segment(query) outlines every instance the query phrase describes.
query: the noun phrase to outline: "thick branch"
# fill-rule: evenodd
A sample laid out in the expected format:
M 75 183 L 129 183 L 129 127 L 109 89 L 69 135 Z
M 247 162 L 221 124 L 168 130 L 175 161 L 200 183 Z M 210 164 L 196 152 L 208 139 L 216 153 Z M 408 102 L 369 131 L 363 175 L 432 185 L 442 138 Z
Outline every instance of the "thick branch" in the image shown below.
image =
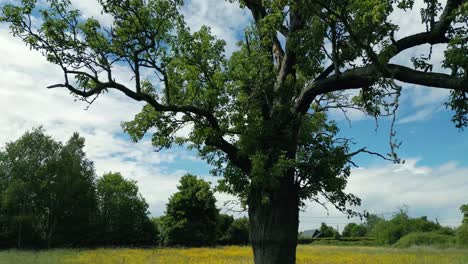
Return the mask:
M 297 56 L 296 52 L 292 46 L 290 42 L 293 41 L 289 38 L 287 38 L 286 47 L 286 51 L 281 62 L 280 69 L 277 78 L 276 85 L 276 89 L 279 89 L 282 85 L 286 78 L 290 74 L 294 74 L 294 67 L 297 63 Z M 290 23 L 289 36 L 293 36 L 297 31 L 301 30 L 304 26 L 304 22 L 300 14 L 297 10 L 292 10 L 290 13 Z
M 438 73 L 421 72 L 407 67 L 393 64 L 388 64 L 380 65 L 379 61 L 379 65 L 373 64 L 363 67 L 353 69 L 346 71 L 340 76 L 336 75 L 325 77 L 330 74 L 331 69 L 327 68 L 313 83 L 303 89 L 297 99 L 294 107 L 294 111 L 304 114 L 308 111 L 310 105 L 316 96 L 323 94 L 340 90 L 356 89 L 366 87 L 372 85 L 380 78 L 392 78 L 407 83 L 422 85 L 430 87 L 467 91 L 468 93 L 468 80 L 451 76 L 446 74 Z M 453 11 L 461 5 L 465 0 L 448 0 L 444 10 L 438 22 L 434 24 L 430 31 L 416 34 L 406 37 L 394 42 L 391 46 L 381 52 L 379 56 L 386 56 L 388 60 L 405 50 L 424 44 L 433 44 L 446 43 L 450 40 L 445 36 L 453 19 L 451 15 Z
M 267 12 L 265 8 L 262 3 L 262 0 L 244 0 L 245 4 L 247 7 L 251 12 L 255 22 L 258 26 L 259 22 L 267 15 Z M 284 55 L 284 51 L 278 38 L 275 33 L 271 36 L 272 40 L 272 47 L 267 48 L 271 48 L 276 61 L 280 63 Z M 278 29 L 281 33 L 282 32 L 286 29 L 283 25 Z
M 385 67 L 385 71 L 381 72 L 377 66 L 371 65 L 364 67 L 348 70 L 340 75 L 333 75 L 325 79 L 315 81 L 310 85 L 304 89 L 296 101 L 294 108 L 294 112 L 305 114 L 308 110 L 311 103 L 316 96 L 341 90 L 359 89 L 373 85 L 379 78 L 393 78 L 402 82 L 421 85 L 430 87 L 457 90 L 468 92 L 468 80 L 463 78 L 457 78 L 447 74 L 427 72 L 418 71 L 407 67 L 393 64 L 390 64 Z
M 446 74 L 429 72 L 425 72 L 414 70 L 410 68 L 403 66 L 390 64 L 386 67 L 389 69 L 389 74 L 388 78 L 394 78 L 397 80 L 407 83 L 416 84 L 430 87 L 450 89 L 463 91 L 468 92 L 468 80 L 464 78 L 456 78 L 450 75 Z
M 208 146 L 212 146 L 217 148 L 223 151 L 228 157 L 230 161 L 245 173 L 248 174 L 250 173 L 251 163 L 250 159 L 244 156 L 239 154 L 239 150 L 233 145 L 226 141 L 222 136 L 217 136 L 219 137 L 212 138 L 208 138 L 204 141 Z
M 432 27 L 430 31 L 416 34 L 403 38 L 397 41 L 391 46 L 386 49 L 392 49 L 391 51 L 385 50 L 380 54 L 386 54 L 391 53 L 393 57 L 405 50 L 414 47 L 425 44 L 430 44 L 432 45 L 437 44 L 446 43 L 450 40 L 446 37 L 446 33 L 450 26 L 452 22 L 451 13 L 462 4 L 463 0 L 448 0 L 445 8 L 441 16 L 439 21 Z
M 316 77 L 315 81 L 320 80 L 321 80 L 327 77 L 334 71 L 335 71 L 335 66 L 336 65 L 332 64 L 331 65 L 324 69 L 323 72 L 322 72 Z
M 374 67 L 365 67 L 363 68 L 359 68 L 346 71 L 341 74 L 336 74 L 324 79 L 318 79 L 304 89 L 303 90 L 297 99 L 293 111 L 297 113 L 306 114 L 310 105 L 316 96 L 340 90 L 355 89 L 372 85 L 375 81 L 374 73 L 377 71 Z

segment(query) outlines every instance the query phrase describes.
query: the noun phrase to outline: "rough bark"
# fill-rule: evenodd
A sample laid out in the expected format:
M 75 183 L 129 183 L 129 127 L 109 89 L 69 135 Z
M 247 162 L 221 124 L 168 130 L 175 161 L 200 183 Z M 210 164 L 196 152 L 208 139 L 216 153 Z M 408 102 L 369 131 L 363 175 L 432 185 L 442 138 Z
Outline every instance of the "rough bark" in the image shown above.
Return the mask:
M 298 192 L 292 179 L 285 179 L 277 191 L 269 195 L 267 199 L 262 195 L 260 190 L 253 189 L 250 195 L 249 200 L 250 233 L 254 256 L 254 260 L 256 264 L 294 264 L 296 252 L 299 218 L 298 220 L 299 210 L 299 201 Z

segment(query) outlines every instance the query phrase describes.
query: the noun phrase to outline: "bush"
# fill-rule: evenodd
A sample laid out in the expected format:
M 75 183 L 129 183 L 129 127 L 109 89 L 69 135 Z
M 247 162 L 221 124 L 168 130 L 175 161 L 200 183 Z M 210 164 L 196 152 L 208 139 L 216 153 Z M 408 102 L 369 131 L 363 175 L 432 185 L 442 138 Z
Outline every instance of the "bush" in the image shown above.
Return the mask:
M 329 226 L 324 223 L 322 223 L 320 229 L 320 233 L 321 233 L 320 237 L 330 237 L 339 238 L 339 232 L 335 229 L 333 227 Z
M 364 237 L 367 233 L 368 231 L 365 225 L 362 224 L 350 223 L 345 226 L 345 227 L 342 234 L 344 238 L 345 237 Z
M 439 232 L 413 232 L 407 235 L 406 235 L 397 241 L 394 246 L 400 248 L 405 248 L 413 246 L 426 246 L 445 247 L 453 246 L 454 236 L 442 234 Z
M 249 235 L 249 219 L 246 217 L 241 217 L 243 218 L 235 219 L 227 229 L 225 233 L 221 239 L 220 238 L 220 243 L 226 245 L 246 245 L 250 242 Z
M 308 237 L 304 237 L 300 236 L 298 238 L 298 244 L 309 244 L 315 241 L 316 239 Z
M 377 245 L 374 238 L 370 237 L 357 237 L 349 238 L 343 237 L 339 239 L 329 238 L 318 238 L 313 240 L 312 243 L 316 245 L 324 245 L 343 246 L 375 246 Z
M 387 221 L 385 220 L 380 221 L 376 224 L 371 233 L 376 239 L 377 243 L 384 245 L 391 245 L 397 242 L 401 238 L 410 233 L 415 232 L 429 232 L 438 231 L 443 229 L 446 233 L 449 231 L 442 228 L 439 223 L 437 223 L 430 221 L 425 217 L 415 218 L 411 218 L 407 215 L 406 211 L 402 211 L 394 215 L 392 219 Z

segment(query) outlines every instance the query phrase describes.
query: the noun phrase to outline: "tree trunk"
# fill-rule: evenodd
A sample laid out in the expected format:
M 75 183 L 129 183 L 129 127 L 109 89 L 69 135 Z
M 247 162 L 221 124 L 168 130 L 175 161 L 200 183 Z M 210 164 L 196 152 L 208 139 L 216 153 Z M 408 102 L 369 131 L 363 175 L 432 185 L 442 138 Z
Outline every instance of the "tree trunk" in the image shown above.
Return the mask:
M 262 195 L 260 190 L 252 190 L 249 197 L 250 236 L 254 254 L 254 259 L 256 264 L 294 264 L 296 259 L 296 250 L 298 233 L 299 215 L 299 200 L 298 191 L 292 179 L 288 177 L 276 191 L 266 197 Z

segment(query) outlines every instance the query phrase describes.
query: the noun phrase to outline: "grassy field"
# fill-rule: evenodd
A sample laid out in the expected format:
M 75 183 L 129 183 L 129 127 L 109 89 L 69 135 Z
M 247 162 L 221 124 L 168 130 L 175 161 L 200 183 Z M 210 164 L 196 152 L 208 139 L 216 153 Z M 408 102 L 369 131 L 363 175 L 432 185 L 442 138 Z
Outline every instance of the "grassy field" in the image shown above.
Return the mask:
M 25 264 L 29 263 L 52 264 L 60 263 L 79 264 L 85 263 L 108 264 L 126 264 L 181 263 L 208 264 L 212 263 L 229 264 L 252 263 L 252 250 L 248 247 L 221 247 L 217 248 L 179 249 L 108 249 L 86 250 L 54 250 L 37 252 L 17 251 L 0 251 L 0 264 Z M 468 250 L 454 249 L 440 249 L 422 248 L 400 249 L 364 247 L 309 246 L 301 244 L 298 248 L 297 257 L 297 263 L 317 263 L 324 264 L 347 263 L 389 264 L 398 263 L 444 264 L 451 263 L 468 263 Z

